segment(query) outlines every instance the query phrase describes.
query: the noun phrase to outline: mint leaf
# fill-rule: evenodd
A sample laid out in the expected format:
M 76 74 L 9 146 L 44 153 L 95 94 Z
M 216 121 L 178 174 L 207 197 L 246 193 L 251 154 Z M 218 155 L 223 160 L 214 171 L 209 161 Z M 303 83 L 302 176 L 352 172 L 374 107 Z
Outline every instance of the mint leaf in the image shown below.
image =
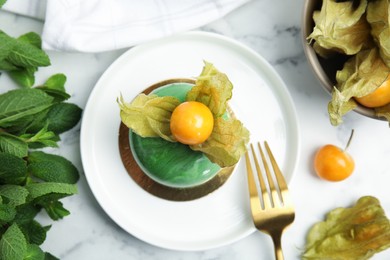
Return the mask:
M 47 147 L 58 147 L 58 146 L 57 142 L 61 140 L 60 139 L 58 135 L 54 135 L 49 139 L 42 139 L 38 141 L 40 142 L 29 143 L 29 148 L 34 149 L 39 149 Z
M 47 130 L 47 123 L 46 126 L 39 131 L 38 133 L 34 134 L 24 134 L 19 137 L 26 142 L 30 148 L 34 148 L 53 147 L 58 147 L 57 142 L 58 140 L 59 142 L 59 137 L 54 132 L 50 131 Z
M 16 83 L 23 87 L 31 87 L 34 85 L 35 81 L 35 75 L 34 75 L 37 70 L 37 68 L 35 67 L 28 67 L 22 69 L 9 71 L 8 74 Z
M 60 260 L 58 258 L 47 252 L 45 254 L 45 260 Z
M 23 234 L 19 228 L 17 224 L 12 224 L 3 235 L 0 241 L 0 259 L 5 260 L 23 260 L 24 257 L 27 249 L 27 245 L 26 240 Z
M 69 130 L 75 126 L 79 121 L 81 119 L 82 109 L 75 104 L 67 103 L 59 103 L 52 106 L 52 107 L 48 113 L 47 117 L 49 125 L 48 126 L 48 130 L 52 131 L 58 134 L 60 134 Z
M 66 100 L 70 98 L 71 96 L 67 93 L 66 92 L 55 89 L 53 89 L 43 86 L 39 86 L 41 87 L 37 87 L 38 89 L 43 91 L 54 98 L 55 102 L 61 102 Z
M 64 75 L 65 74 L 59 73 L 51 76 L 44 84 L 44 86 L 50 89 L 53 89 L 65 92 L 65 86 L 64 88 L 66 81 L 66 76 Z
M 29 192 L 29 200 L 33 200 L 42 197 L 46 195 L 52 195 L 50 194 L 60 195 L 60 197 L 63 197 L 75 194 L 77 193 L 77 186 L 72 184 L 58 183 L 49 182 L 46 182 L 42 183 L 35 183 L 29 184 L 25 186 Z
M 7 57 L 10 62 L 17 66 L 24 67 L 31 67 L 50 66 L 50 60 L 46 53 L 42 50 L 34 45 L 29 43 L 24 40 L 17 40 L 15 43 L 11 52 Z
M 0 133 L 0 152 L 3 152 L 11 154 L 21 158 L 26 157 L 28 152 L 28 146 L 26 142 L 20 138 L 10 134 L 3 132 L 5 133 Z
M 45 260 L 45 254 L 38 245 L 32 244 L 28 244 L 27 247 L 26 253 L 23 260 Z
M 22 41 L 23 41 L 32 45 L 33 45 L 38 48 L 41 49 L 42 43 L 41 37 L 36 33 L 34 32 L 31 32 L 27 33 L 18 37 L 17 40 Z
M 63 157 L 57 155 L 49 154 L 39 151 L 30 153 L 29 158 L 28 157 L 29 162 L 28 171 L 32 173 L 36 177 L 49 182 L 53 182 L 73 184 L 77 182 L 79 178 L 79 174 L 77 168 L 68 160 Z
M 28 204 L 24 204 L 17 207 L 17 210 L 16 215 L 14 221 L 16 223 L 22 225 L 26 223 L 29 223 L 34 219 L 41 209 L 41 208 L 37 206 L 32 203 L 26 203 Z
M 29 110 L 35 107 L 40 105 L 49 104 L 52 102 L 53 98 L 49 96 L 44 92 L 37 89 L 18 89 L 14 90 L 11 90 L 7 92 L 0 95 L 0 119 L 19 113 L 22 111 Z
M 40 66 L 46 66 L 50 65 L 50 60 L 46 53 L 41 48 L 42 43 L 41 38 L 38 34 L 31 32 L 25 34 L 16 39 L 0 31 L 0 69 L 8 71 L 9 76 L 18 84 L 23 87 L 33 87 L 35 80 L 35 73 Z
M 7 184 L 9 185 L 1 185 L 0 188 L 0 196 L 7 200 L 7 204 L 12 206 L 15 207 L 24 204 L 28 195 L 28 191 L 23 186 L 15 185 Z
M 30 121 L 25 127 L 23 133 L 27 133 L 34 134 L 38 132 L 47 125 L 47 117 L 48 111 L 52 108 L 50 107 L 48 108 L 35 114 L 34 115 L 33 120 Z
M 43 207 L 51 218 L 54 220 L 57 220 L 61 218 L 70 214 L 70 212 L 64 208 L 63 209 L 62 203 L 57 200 L 77 193 L 77 185 L 56 183 L 44 182 L 46 183 L 36 183 L 27 185 L 26 187 L 29 191 L 30 195 L 29 199 L 38 205 Z
M 38 87 L 39 89 L 44 91 L 49 95 L 53 97 L 54 97 L 56 102 L 61 102 L 70 98 L 70 96 L 65 90 L 66 77 L 64 74 L 58 73 L 60 74 L 55 74 L 50 77 L 43 85 Z
M 42 105 L 31 108 L 30 110 L 26 110 L 12 116 L 7 117 L 2 119 L 0 119 L 0 127 L 7 128 L 13 126 L 15 127 L 20 125 L 25 126 L 29 124 L 34 119 L 33 116 L 37 113 L 41 112 L 50 107 L 50 104 L 44 104 L 46 105 Z
M 4 60 L 0 60 L 0 70 L 7 71 L 16 70 L 20 69 L 5 59 Z
M 44 92 L 36 89 L 18 89 L 16 90 L 12 90 L 0 95 L 0 127 L 8 127 L 13 125 L 13 123 L 18 123 L 23 122 L 29 117 L 33 115 L 46 109 L 52 105 L 53 98 L 48 95 Z
M 4 204 L 0 204 L 0 221 L 3 222 L 9 222 L 13 220 L 16 214 L 15 206 L 14 208 L 12 205 Z
M 16 40 L 4 33 L 5 32 L 0 31 L 0 60 L 2 60 L 8 56 L 11 52 L 15 44 Z M 1 6 L 1 1 L 0 4 Z
M 70 212 L 62 206 L 64 205 L 59 201 L 51 201 L 51 202 L 43 204 L 43 206 L 50 217 L 51 219 L 56 220 L 62 219 L 64 217 L 70 214 Z
M 31 221 L 26 223 L 22 225 L 20 225 L 20 228 L 24 235 L 25 235 L 26 239 L 28 242 L 33 244 L 40 245 L 45 241 L 47 232 L 50 228 L 50 226 L 44 228 L 41 224 L 34 220 Z
M 0 153 L 0 184 L 6 183 L 11 184 L 19 184 L 23 182 L 27 176 L 27 169 L 26 162 L 22 159 L 14 155 L 6 153 Z

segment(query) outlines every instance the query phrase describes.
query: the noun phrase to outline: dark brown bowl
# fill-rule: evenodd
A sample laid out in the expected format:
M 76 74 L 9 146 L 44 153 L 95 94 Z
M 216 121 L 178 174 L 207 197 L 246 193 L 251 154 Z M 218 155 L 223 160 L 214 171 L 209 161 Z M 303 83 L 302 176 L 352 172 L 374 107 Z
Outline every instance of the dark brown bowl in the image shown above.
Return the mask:
M 336 71 L 342 69 L 344 63 L 348 58 L 347 56 L 341 54 L 329 59 L 324 59 L 318 56 L 315 52 L 311 45 L 307 42 L 306 38 L 309 36 L 313 29 L 314 23 L 312 15 L 315 10 L 320 10 L 322 4 L 322 0 L 305 0 L 303 11 L 302 26 L 302 36 L 304 51 L 307 58 L 309 64 L 312 70 L 318 79 L 325 90 L 331 95 L 336 82 L 335 75 L 336 77 Z M 359 104 L 354 110 L 354 111 L 362 115 L 372 118 L 380 120 L 384 120 L 386 119 L 376 116 L 374 109 L 363 106 Z

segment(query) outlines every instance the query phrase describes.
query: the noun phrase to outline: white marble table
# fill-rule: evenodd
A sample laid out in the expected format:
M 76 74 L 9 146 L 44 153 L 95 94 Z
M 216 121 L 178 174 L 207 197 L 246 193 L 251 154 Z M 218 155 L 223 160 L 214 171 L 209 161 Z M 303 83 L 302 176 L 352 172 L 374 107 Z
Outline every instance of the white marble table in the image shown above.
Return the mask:
M 303 0 L 289 1 L 253 0 L 248 4 L 236 10 L 224 18 L 199 29 L 218 33 L 238 40 L 256 51 L 270 62 L 285 82 L 294 100 L 298 115 L 301 139 L 300 160 L 290 187 L 296 206 L 296 221 L 285 233 L 283 242 L 286 259 L 299 259 L 300 253 L 304 246 L 306 234 L 311 225 L 323 219 L 326 212 L 338 206 L 349 206 L 363 195 L 374 195 L 380 200 L 389 217 L 390 214 L 390 164 L 388 159 L 390 155 L 390 130 L 386 122 L 363 117 L 355 113 L 348 114 L 343 125 L 336 127 L 330 125 L 327 115 L 327 103 L 330 97 L 322 88 L 308 66 L 303 52 L 300 29 Z M 80 124 L 74 129 L 64 134 L 59 148 L 51 151 L 66 157 L 78 167 L 82 176 L 78 184 L 79 194 L 63 200 L 65 207 L 71 211 L 71 215 L 53 224 L 43 248 L 62 259 L 171 259 L 175 260 L 214 259 L 273 259 L 272 243 L 269 237 L 261 233 L 257 232 L 231 245 L 200 252 L 188 252 L 174 251 L 158 248 L 141 241 L 124 231 L 107 216 L 95 199 L 84 176 L 80 157 L 79 142 Z M 72 95 L 71 100 L 83 108 L 93 87 L 100 76 L 111 63 L 126 50 L 121 50 L 97 54 L 84 54 L 49 52 L 52 63 L 51 67 L 40 69 L 37 75 L 37 82 L 41 82 L 53 73 L 62 72 L 68 76 L 66 88 Z M 316 177 L 313 170 L 313 156 L 317 148 L 323 144 L 330 143 L 340 146 L 344 145 L 353 127 L 356 134 L 349 150 L 357 165 L 353 176 L 343 182 L 331 183 L 323 181 Z M 0 11 L 0 29 L 15 36 L 31 31 L 42 33 L 43 22 Z M 0 76 L 1 92 L 15 87 L 6 76 Z M 372 259 L 390 259 L 390 249 L 377 255 Z M 51 222 L 43 213 L 39 221 L 50 223 Z

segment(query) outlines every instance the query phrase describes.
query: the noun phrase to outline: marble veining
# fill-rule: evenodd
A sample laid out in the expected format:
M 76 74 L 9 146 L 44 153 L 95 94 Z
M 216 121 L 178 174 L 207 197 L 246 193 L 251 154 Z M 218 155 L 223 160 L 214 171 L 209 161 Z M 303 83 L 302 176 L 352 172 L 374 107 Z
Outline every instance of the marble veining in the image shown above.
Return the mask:
M 293 225 L 284 233 L 283 242 L 286 259 L 298 259 L 305 243 L 305 237 L 311 225 L 324 219 L 326 213 L 333 208 L 350 206 L 362 195 L 372 195 L 379 198 L 388 216 L 390 216 L 390 200 L 388 185 L 390 181 L 390 169 L 388 161 L 390 154 L 390 130 L 386 122 L 363 117 L 355 113 L 349 113 L 344 119 L 344 124 L 338 127 L 331 126 L 327 114 L 327 107 L 330 97 L 321 87 L 308 65 L 303 51 L 300 26 L 303 0 L 292 1 L 253 0 L 221 19 L 198 29 L 218 33 L 236 39 L 256 51 L 272 65 L 286 83 L 297 110 L 301 139 L 300 157 L 297 169 L 289 186 L 296 205 L 296 219 Z M 79 194 L 63 200 L 64 206 L 71 211 L 71 215 L 53 224 L 43 248 L 64 260 L 85 259 L 143 259 L 201 260 L 274 259 L 271 239 L 258 231 L 230 245 L 201 252 L 186 252 L 169 250 L 153 246 L 140 240 L 124 231 L 103 211 L 89 187 L 83 171 L 80 155 L 80 124 L 61 136 L 60 148 L 49 151 L 64 156 L 73 162 L 80 171 Z M 98 79 L 114 60 L 127 50 L 118 50 L 95 54 L 49 52 L 53 65 L 39 70 L 36 81 L 41 82 L 54 73 L 62 72 L 68 76 L 66 88 L 72 94 L 71 101 L 84 108 L 91 92 Z M 313 170 L 313 157 L 317 148 L 327 143 L 331 143 L 343 147 L 348 139 L 351 129 L 355 129 L 355 136 L 349 150 L 356 163 L 355 173 L 348 180 L 338 183 L 325 182 L 316 177 Z M 22 16 L 0 11 L 0 29 L 14 36 L 31 31 L 42 33 L 43 22 Z M 13 83 L 4 75 L 0 75 L 0 88 L 1 92 L 14 88 Z M 390 249 L 377 255 L 371 259 L 381 260 L 390 259 Z M 39 214 L 39 220 L 44 224 L 53 222 L 44 214 Z

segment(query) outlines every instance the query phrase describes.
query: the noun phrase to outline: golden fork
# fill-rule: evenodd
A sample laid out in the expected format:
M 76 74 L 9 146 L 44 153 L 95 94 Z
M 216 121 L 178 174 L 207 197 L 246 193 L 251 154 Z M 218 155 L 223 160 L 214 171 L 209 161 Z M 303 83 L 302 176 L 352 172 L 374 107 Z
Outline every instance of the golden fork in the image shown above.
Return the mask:
M 279 186 L 275 188 L 274 179 L 271 175 L 271 171 L 259 142 L 258 147 L 262 160 L 265 172 L 266 179 L 268 180 L 268 187 L 266 184 L 256 154 L 255 150 L 252 144 L 250 145 L 253 159 L 257 173 L 258 182 L 262 196 L 260 198 L 257 191 L 257 186 L 254 177 L 250 157 L 247 150 L 245 155 L 246 159 L 247 174 L 250 199 L 251 210 L 254 223 L 257 229 L 270 235 L 274 243 L 275 257 L 278 260 L 284 259 L 281 243 L 281 239 L 284 229 L 294 221 L 295 215 L 295 211 L 288 192 L 288 187 L 271 151 L 266 140 L 264 144 L 266 150 L 274 172 L 276 183 Z

